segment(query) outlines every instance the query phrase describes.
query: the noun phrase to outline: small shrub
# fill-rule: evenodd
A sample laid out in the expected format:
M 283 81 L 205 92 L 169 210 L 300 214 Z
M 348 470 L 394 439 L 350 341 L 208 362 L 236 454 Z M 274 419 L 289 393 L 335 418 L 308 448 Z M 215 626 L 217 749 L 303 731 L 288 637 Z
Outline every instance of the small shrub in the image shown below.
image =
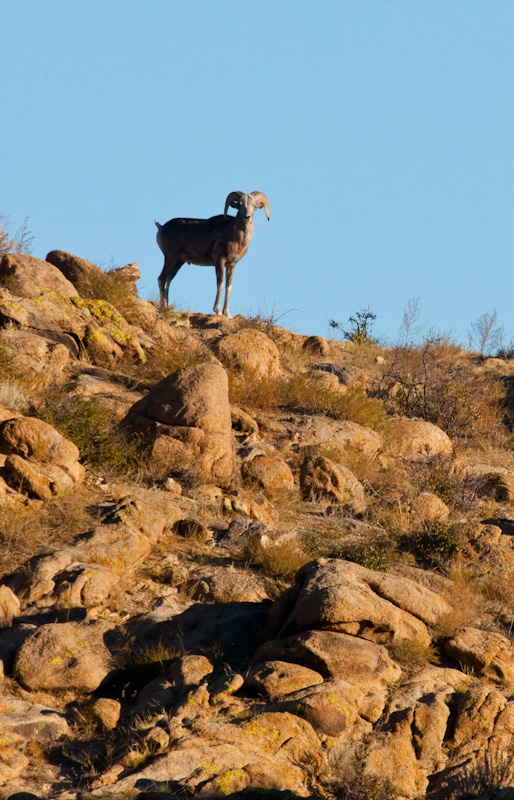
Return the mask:
M 229 374 L 229 391 L 231 403 L 242 407 L 257 408 L 265 410 L 271 410 L 279 407 L 281 398 L 281 379 L 267 377 L 261 378 L 246 376 L 245 377 Z
M 12 410 L 20 410 L 26 405 L 27 401 L 26 393 L 19 380 L 9 378 L 0 379 L 0 405 L 3 405 Z
M 69 494 L 47 502 L 40 508 L 35 509 L 30 506 L 4 504 L 0 505 L 0 574 L 4 575 L 12 572 L 34 555 L 47 551 L 52 548 L 56 549 L 61 545 L 72 540 L 77 534 L 85 532 L 94 526 L 95 520 L 93 508 L 100 498 L 105 499 L 98 490 L 93 490 L 87 486 L 83 486 Z
M 401 543 L 406 550 L 412 553 L 418 562 L 425 566 L 435 566 L 445 562 L 459 551 L 463 545 L 465 540 L 463 526 L 444 522 L 425 522 L 422 527 L 402 537 Z
M 47 396 L 45 405 L 39 410 L 40 417 L 51 424 L 66 438 L 74 442 L 79 449 L 81 458 L 91 469 L 105 472 L 111 475 L 139 475 L 141 463 L 141 452 L 134 440 L 130 441 L 122 434 L 111 410 L 81 397 L 70 395 L 67 387 L 52 390 Z
M 81 297 L 86 300 L 102 300 L 115 307 L 118 311 L 129 323 L 138 324 L 140 317 L 140 300 L 133 282 L 123 272 L 115 268 L 107 269 L 98 268 L 98 270 L 92 270 L 81 280 L 77 282 L 77 289 Z
M 149 351 L 145 351 L 146 359 L 145 363 L 135 362 L 127 356 L 122 363 L 121 367 L 126 375 L 134 380 L 135 386 L 150 387 L 177 370 L 206 362 L 206 356 L 200 352 L 196 351 L 189 346 L 178 341 L 169 343 L 165 346 L 159 345 Z
M 356 563 L 371 570 L 386 572 L 390 569 L 397 555 L 395 546 L 389 543 L 384 542 L 375 544 L 366 544 L 364 543 L 343 545 L 333 553 L 339 558 Z
M 465 468 L 460 469 L 450 457 L 443 455 L 439 455 L 425 463 L 415 463 L 403 465 L 405 472 L 412 489 L 410 502 L 421 492 L 428 492 L 436 495 L 446 504 L 468 514 L 478 507 L 482 490 L 487 480 L 483 477 L 470 474 Z
M 254 328 L 266 334 L 269 338 L 274 339 L 274 329 L 278 324 L 278 323 L 288 312 L 281 313 L 280 315 L 276 310 L 274 306 L 269 313 L 266 309 L 258 311 L 255 315 L 246 317 L 241 327 L 250 328 Z
M 142 645 L 134 649 L 131 654 L 129 662 L 131 666 L 159 665 L 168 667 L 171 662 L 185 654 L 183 650 L 160 640 L 152 644 Z
M 341 332 L 347 340 L 359 345 L 377 345 L 379 340 L 372 337 L 372 327 L 377 316 L 368 309 L 363 309 L 348 319 L 350 326 L 349 330 L 344 329 L 342 324 L 333 319 L 328 322 L 332 330 L 337 330 Z
M 249 542 L 242 555 L 247 560 L 262 567 L 266 573 L 276 576 L 284 576 L 293 574 L 299 570 L 302 566 L 310 560 L 310 556 L 305 551 L 298 547 L 298 541 L 294 538 L 290 540 L 285 539 L 281 541 L 280 540 L 267 546 L 263 546 L 258 542 Z
M 496 353 L 496 358 L 499 358 L 503 360 L 510 360 L 514 359 L 514 340 L 511 340 L 507 346 L 500 347 Z

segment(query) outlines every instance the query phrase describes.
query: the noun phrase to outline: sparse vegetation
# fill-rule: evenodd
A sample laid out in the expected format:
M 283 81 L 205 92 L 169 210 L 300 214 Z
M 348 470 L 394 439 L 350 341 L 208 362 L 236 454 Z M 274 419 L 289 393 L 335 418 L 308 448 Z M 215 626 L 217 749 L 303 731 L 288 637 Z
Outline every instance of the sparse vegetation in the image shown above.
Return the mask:
M 423 566 L 433 567 L 443 564 L 458 553 L 465 541 L 465 530 L 463 525 L 436 521 L 426 522 L 419 528 L 405 535 L 402 540 L 403 547 L 414 555 L 417 561 Z
M 65 387 L 53 389 L 47 394 L 44 405 L 38 410 L 41 418 L 55 427 L 63 436 L 76 444 L 80 451 L 83 462 L 91 469 L 113 477 L 122 475 L 136 477 L 141 471 L 141 452 L 134 437 L 130 439 L 122 432 L 111 410 L 97 402 L 70 393 Z
M 342 333 L 346 340 L 350 341 L 358 345 L 365 345 L 369 346 L 378 344 L 379 340 L 372 336 L 373 323 L 376 319 L 376 315 L 369 309 L 363 309 L 348 319 L 349 326 L 348 330 L 344 328 L 342 324 L 333 319 L 329 321 L 330 328 L 334 331 L 338 331 Z
M 499 742 L 493 747 L 485 752 L 478 754 L 474 759 L 470 759 L 463 770 L 454 773 L 453 778 L 450 782 L 451 796 L 457 800 L 464 800 L 468 798 L 494 798 L 499 790 L 512 788 L 514 780 L 514 758 L 512 752 L 501 747 Z
M 7 253 L 21 253 L 30 254 L 33 242 L 33 237 L 28 229 L 27 220 L 25 220 L 13 236 L 10 236 L 7 227 L 7 219 L 5 215 L 0 215 L 0 261 Z
M 399 639 L 401 640 L 391 642 L 388 648 L 390 655 L 404 667 L 414 668 L 422 666 L 428 663 L 436 665 L 440 663 L 441 659 L 436 647 L 432 643 L 428 645 L 424 645 L 419 642 L 408 639 Z
M 369 397 L 364 389 L 356 387 L 343 392 L 333 390 L 322 385 L 308 374 L 299 373 L 288 378 L 240 378 L 232 376 L 230 382 L 231 401 L 243 408 L 270 410 L 280 408 L 286 408 L 299 412 L 314 414 L 327 414 L 335 419 L 348 420 L 379 429 L 385 417 L 385 413 L 382 401 L 378 398 Z
M 476 347 L 479 351 L 481 355 L 488 355 L 501 348 L 504 336 L 504 327 L 497 325 L 497 312 L 494 308 L 492 312 L 486 312 L 471 324 L 469 335 L 470 348 Z
M 86 531 L 95 525 L 95 506 L 103 497 L 95 487 L 85 486 L 72 493 L 45 503 L 43 509 L 13 502 L 0 504 L 0 574 L 4 575 L 13 571 L 19 566 L 35 555 L 51 548 L 57 549 L 63 544 L 70 541 L 79 533 Z
M 353 745 L 349 744 L 330 759 L 329 767 L 327 771 L 322 777 L 320 788 L 324 796 L 329 800 L 395 800 L 397 795 L 389 780 L 366 771 L 366 745 Z
M 260 772 L 251 759 L 259 758 L 274 776 L 275 761 L 292 774 L 303 792 L 334 800 L 386 800 L 413 796 L 412 783 L 403 791 L 403 767 L 389 770 L 392 749 L 401 735 L 398 760 L 421 788 L 430 767 L 419 755 L 426 743 L 449 764 L 457 752 L 452 732 L 469 730 L 479 754 L 466 771 L 459 765 L 457 792 L 488 791 L 512 779 L 509 765 L 489 746 L 499 730 L 510 748 L 510 729 L 497 720 L 510 719 L 512 697 L 498 679 L 493 692 L 478 670 L 450 652 L 466 637 L 497 642 L 507 661 L 513 628 L 514 572 L 509 535 L 514 529 L 512 421 L 504 405 L 513 378 L 510 364 L 484 358 L 493 348 L 496 318 L 487 314 L 474 329 L 482 356 L 468 352 L 445 337 L 430 335 L 417 345 L 419 300 L 407 304 L 399 347 L 379 351 L 371 330 L 375 315 L 362 310 L 344 326 L 333 324 L 349 341 L 313 342 L 277 327 L 275 315 L 222 322 L 141 305 L 133 286 L 135 271 L 93 272 L 69 308 L 102 327 L 107 317 L 118 329 L 113 355 L 79 357 L 68 330 L 53 332 L 50 345 L 38 346 L 39 329 L 19 339 L 33 344 L 26 374 L 16 351 L 17 325 L 3 335 L 0 357 L 0 405 L 7 435 L 19 425 L 9 417 L 16 409 L 45 420 L 78 446 L 86 472 L 74 461 L 53 463 L 51 447 L 59 448 L 62 440 L 36 420 L 29 420 L 23 446 L 6 438 L 0 456 L 0 571 L 35 625 L 76 625 L 96 636 L 106 658 L 96 691 L 78 689 L 52 696 L 46 683 L 39 697 L 72 725 L 66 744 L 48 751 L 26 740 L 20 748 L 35 767 L 65 771 L 70 790 L 98 791 L 121 778 L 140 780 L 140 770 L 160 754 L 171 761 L 191 745 L 191 774 L 168 783 L 171 793 L 236 794 Z M 230 434 L 228 397 L 202 428 L 211 397 L 200 394 L 191 403 L 195 424 L 175 413 L 166 396 L 129 426 L 127 411 L 155 383 L 180 368 L 213 361 L 222 336 L 251 326 L 276 341 L 269 377 L 237 374 L 245 357 L 228 369 L 234 428 Z M 324 456 L 354 474 L 364 498 L 359 506 L 348 505 L 343 492 L 302 499 L 299 475 L 306 456 Z M 445 455 L 431 457 L 429 443 L 421 452 L 393 451 L 390 415 L 420 417 L 444 428 L 453 440 Z M 195 753 L 222 740 L 230 752 L 232 735 L 242 749 L 252 738 L 248 767 L 232 769 Z M 287 462 L 296 486 L 277 490 L 269 476 L 252 483 L 250 460 L 261 456 L 269 464 Z M 363 679 L 330 664 L 336 646 L 350 645 L 352 659 L 381 658 L 381 666 Z M 423 645 L 403 639 L 401 611 L 425 619 L 419 608 L 425 600 L 437 610 L 428 614 Z M 383 591 L 359 583 L 360 570 L 341 565 L 337 558 L 396 576 Z M 7 656 L 2 695 L 35 699 Z M 54 672 L 66 668 L 66 682 L 83 656 L 72 648 L 45 654 Z M 430 714 L 444 695 L 449 715 L 441 745 Z M 280 689 L 250 687 L 250 672 L 265 665 Z M 92 711 L 97 697 L 117 716 L 114 729 Z M 496 708 L 486 741 L 480 716 L 489 706 Z M 228 463 L 227 473 L 197 469 L 211 458 L 214 465 Z M 127 325 L 125 315 L 135 322 L 146 312 L 144 335 Z M 69 348 L 53 374 L 52 354 L 63 356 L 63 340 Z M 38 427 L 53 445 L 30 438 Z M 144 451 L 135 433 L 150 430 Z M 337 574 L 348 576 L 341 597 Z M 353 421 L 375 432 L 333 422 Z M 3 586 L 2 601 L 18 603 Z M 134 343 L 138 336 L 144 348 L 143 358 Z M 320 774 L 328 758 L 331 771 Z
M 499 435 L 504 413 L 502 407 L 505 396 L 505 389 L 499 381 L 491 380 L 491 376 L 478 374 L 468 354 L 447 338 L 429 337 L 419 346 L 398 347 L 392 350 L 389 359 L 389 364 L 377 387 L 377 395 L 382 398 L 388 411 L 412 418 L 420 418 L 441 427 L 450 437 L 467 438 L 481 434 L 490 436 Z
M 77 288 L 81 297 L 85 300 L 98 300 L 111 304 L 130 324 L 140 324 L 141 318 L 141 302 L 139 298 L 132 278 L 122 269 L 116 267 L 106 268 L 99 267 L 83 273 L 82 278 L 77 281 Z

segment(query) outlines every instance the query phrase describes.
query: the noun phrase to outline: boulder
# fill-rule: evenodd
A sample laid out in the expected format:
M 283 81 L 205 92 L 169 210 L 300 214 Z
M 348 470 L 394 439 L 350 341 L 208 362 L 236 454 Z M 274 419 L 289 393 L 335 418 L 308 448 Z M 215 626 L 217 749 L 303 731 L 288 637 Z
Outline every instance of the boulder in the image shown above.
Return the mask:
M 263 333 L 254 328 L 245 328 L 235 333 L 230 333 L 216 340 L 213 345 L 213 350 L 215 354 L 229 371 L 242 374 L 250 378 L 264 379 L 277 377 L 280 373 L 280 359 L 278 349 L 272 340 Z
M 227 566 L 221 566 L 212 565 L 197 568 L 191 571 L 186 581 L 182 582 L 178 588 L 193 599 L 205 602 L 259 602 L 269 598 L 265 580 L 252 572 L 233 565 Z
M 276 456 L 268 455 L 258 455 L 251 459 L 244 461 L 241 468 L 241 473 L 244 480 L 247 484 L 261 488 L 265 491 L 272 492 L 291 489 L 294 485 L 294 478 L 290 468 L 284 460 Z
M 245 685 L 251 689 L 267 696 L 272 700 L 312 686 L 323 683 L 323 677 L 315 671 L 294 663 L 274 660 L 263 662 L 252 667 L 245 680 Z
M 464 665 L 473 670 L 478 674 L 493 680 L 498 680 L 509 685 L 514 684 L 514 647 L 510 641 L 499 633 L 492 631 L 485 631 L 470 627 L 465 627 L 458 630 L 451 639 L 445 642 L 444 649 L 446 654 L 453 662 Z
M 39 419 L 31 417 L 19 417 L 0 423 L 0 452 L 19 455 L 31 461 L 52 463 L 65 469 L 72 471 L 80 455 L 77 446 L 65 439 L 49 424 Z
M 6 458 L 3 470 L 6 478 L 10 484 L 14 486 L 20 492 L 41 500 L 47 500 L 51 499 L 53 495 L 52 486 L 49 478 L 43 475 L 21 457 L 17 455 L 13 455 Z
M 317 335 L 313 335 L 306 338 L 302 346 L 303 350 L 309 353 L 319 355 L 329 355 L 330 351 L 330 346 L 327 340 L 322 337 Z
M 13 253 L 4 256 L 0 263 L 0 284 L 6 287 L 15 296 L 30 298 L 34 298 L 44 293 L 58 293 L 66 297 L 74 297 L 79 294 L 73 284 L 54 266 L 45 261 L 38 259 L 26 254 L 17 254 Z
M 91 712 L 94 718 L 102 729 L 107 731 L 115 728 L 119 720 L 121 711 L 121 704 L 115 699 L 100 697 L 94 701 L 90 707 Z
M 7 456 L 3 469 L 6 479 L 30 495 L 45 500 L 50 499 L 55 494 L 62 494 L 80 484 L 85 478 L 85 469 L 79 462 L 80 453 L 77 447 L 70 441 L 61 436 L 51 425 L 37 418 L 19 416 L 0 422 L 0 453 Z
M 435 494 L 428 492 L 423 492 L 417 496 L 412 505 L 412 512 L 418 516 L 423 520 L 427 522 L 439 522 L 447 520 L 450 512 L 448 506 Z
M 466 696 L 470 677 L 457 670 L 434 667 L 429 667 L 405 682 L 392 693 L 382 718 L 383 724 L 373 737 L 366 761 L 365 773 L 387 778 L 400 796 L 411 797 L 425 794 L 429 776 L 446 768 L 451 742 L 448 733 L 451 723 L 450 718 L 456 697 Z
M 4 698 L 0 708 L 0 724 L 2 731 L 2 738 L 11 735 L 22 737 L 27 743 L 36 740 L 41 743 L 52 744 L 71 735 L 71 730 L 64 716 L 56 711 L 39 703 L 32 703 L 28 700 L 10 696 L 6 703 Z
M 46 261 L 58 269 L 67 280 L 83 293 L 94 281 L 99 279 L 103 275 L 103 271 L 99 267 L 84 259 L 60 250 L 53 250 L 47 254 Z
M 343 632 L 372 641 L 383 643 L 405 639 L 418 642 L 422 646 L 428 646 L 432 640 L 426 625 L 434 625 L 438 619 L 450 613 L 453 609 L 441 596 L 410 579 L 370 570 L 357 564 L 339 559 L 322 559 L 307 564 L 298 571 L 295 581 L 294 595 L 289 600 L 290 613 L 283 620 L 279 635 L 288 635 L 292 632 L 315 629 Z
M 58 292 L 47 292 L 32 298 L 13 296 L 9 291 L 0 288 L 0 323 L 4 325 L 12 322 L 23 327 L 35 329 L 39 332 L 44 331 L 46 336 L 67 345 L 72 352 L 78 354 L 80 348 L 85 348 L 91 360 L 99 366 L 109 367 L 126 351 L 132 353 L 143 363 L 146 358 L 136 331 L 113 306 L 104 300 L 86 299 L 76 296 L 69 298 Z
M 359 738 L 364 734 L 372 731 L 372 723 L 378 720 L 384 708 L 388 694 L 384 687 L 367 691 L 346 680 L 329 680 L 322 683 L 291 693 L 270 706 L 278 710 L 288 710 L 309 722 L 320 737 L 337 737 L 338 744 L 351 738 Z
M 126 418 L 126 423 L 142 436 L 149 449 L 151 460 L 164 477 L 172 471 L 194 475 L 201 480 L 221 486 L 228 486 L 232 478 L 234 467 L 234 458 L 227 374 L 223 368 L 215 364 L 202 364 L 179 370 L 161 381 L 143 398 L 131 408 Z
M 266 712 L 255 715 L 235 725 L 223 720 L 203 722 L 195 726 L 189 735 L 181 737 L 167 753 L 158 756 L 141 768 L 124 777 L 112 786 L 107 786 L 93 791 L 91 797 L 131 797 L 137 787 L 166 784 L 172 775 L 174 781 L 196 793 L 201 789 L 202 796 L 226 796 L 248 787 L 266 792 L 277 789 L 302 797 L 312 796 L 309 778 L 301 764 L 308 762 L 314 770 L 320 766 L 323 759 L 319 738 L 309 723 L 288 712 L 278 713 Z
M 268 661 L 285 661 L 304 666 L 319 673 L 326 680 L 344 680 L 365 692 L 383 690 L 398 680 L 401 675 L 401 669 L 393 662 L 384 646 L 350 635 L 329 631 L 310 630 L 292 637 L 267 641 L 257 650 L 251 662 L 256 665 Z
M 174 662 L 167 675 L 168 679 L 175 685 L 180 687 L 193 686 L 197 686 L 209 675 L 213 672 L 213 666 L 209 659 L 202 655 L 186 655 L 180 657 Z
M 106 623 L 96 623 L 84 624 L 70 622 L 59 624 L 52 623 L 41 625 L 21 646 L 15 658 L 14 671 L 17 680 L 28 690 L 56 692 L 68 690 L 86 693 L 94 692 L 112 669 L 110 654 L 104 642 L 104 635 L 111 627 Z
M 49 386 L 53 383 L 60 383 L 64 380 L 63 371 L 70 363 L 70 349 L 75 352 L 75 342 L 70 341 L 69 347 L 32 332 L 13 328 L 5 328 L 0 331 L 0 351 L 2 355 L 2 363 L 8 374 L 29 384 L 34 383 L 38 386 L 45 387 Z
M 384 455 L 407 460 L 413 462 L 421 462 L 436 456 L 451 456 L 453 452 L 453 445 L 447 434 L 437 426 L 424 420 L 395 417 L 387 420 L 385 424 L 384 436 L 385 442 L 383 451 Z
M 370 775 L 389 782 L 395 792 L 395 797 L 408 798 L 415 798 L 425 796 L 425 791 L 428 785 L 427 772 L 418 762 L 413 733 L 415 725 L 415 709 L 410 709 L 399 713 L 391 720 L 387 730 L 373 738 L 366 758 L 365 775 Z M 436 705 L 434 711 L 439 717 L 443 735 L 446 728 L 446 721 L 449 714 L 448 708 L 433 700 Z M 424 713 L 429 713 L 427 708 Z
M 431 666 L 407 680 L 392 693 L 381 719 L 380 729 L 375 729 L 364 763 L 365 774 L 388 779 L 397 797 L 408 798 L 425 796 L 439 800 L 456 796 L 485 796 L 486 780 L 496 782 L 497 776 L 512 777 L 511 767 L 502 755 L 511 752 L 514 732 L 514 704 L 496 689 L 459 670 Z
M 11 627 L 15 618 L 20 616 L 20 603 L 17 597 L 11 589 L 7 585 L 2 585 L 0 588 L 0 628 L 7 628 Z
M 300 489 L 304 500 L 326 500 L 333 503 L 339 503 L 347 507 L 355 514 L 360 514 L 364 512 L 367 506 L 364 488 L 350 470 L 337 464 L 324 456 L 312 457 L 307 456 L 302 463 L 300 473 Z
M 496 501 L 505 502 L 513 502 L 514 498 L 514 471 L 500 466 L 494 466 L 478 462 L 465 464 L 464 472 L 476 481 L 478 491 L 481 496 L 489 497 Z
M 314 448 L 318 448 L 328 457 L 332 452 L 336 458 L 344 464 L 344 460 L 348 455 L 369 458 L 375 457 L 381 448 L 383 443 L 382 436 L 377 432 L 369 428 L 350 421 L 337 421 L 321 416 L 307 416 L 302 418 L 298 433 L 300 446 L 307 452 Z

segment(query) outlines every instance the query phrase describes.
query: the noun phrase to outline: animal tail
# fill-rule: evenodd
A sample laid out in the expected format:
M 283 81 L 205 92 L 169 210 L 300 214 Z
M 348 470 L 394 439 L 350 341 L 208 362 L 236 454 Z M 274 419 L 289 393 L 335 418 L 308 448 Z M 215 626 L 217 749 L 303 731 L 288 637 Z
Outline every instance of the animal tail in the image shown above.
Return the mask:
M 156 225 L 158 229 L 162 228 L 162 225 L 156 220 L 154 220 L 155 224 Z

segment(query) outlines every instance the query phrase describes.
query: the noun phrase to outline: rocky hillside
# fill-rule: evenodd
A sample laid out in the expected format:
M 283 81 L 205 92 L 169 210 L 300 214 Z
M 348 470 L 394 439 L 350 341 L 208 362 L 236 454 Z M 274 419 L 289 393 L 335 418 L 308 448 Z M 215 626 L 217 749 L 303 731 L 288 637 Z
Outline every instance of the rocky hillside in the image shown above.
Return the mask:
M 163 314 L 136 294 L 137 265 L 105 272 L 68 252 L 52 251 L 45 261 L 21 254 L 5 255 L 0 266 L 0 647 L 1 685 L 0 798 L 144 798 L 258 796 L 370 800 L 511 796 L 506 788 L 514 785 L 514 465 L 511 404 L 514 363 L 466 352 L 443 337 L 382 350 L 373 344 L 296 335 L 266 319 L 227 318 L 169 311 Z

